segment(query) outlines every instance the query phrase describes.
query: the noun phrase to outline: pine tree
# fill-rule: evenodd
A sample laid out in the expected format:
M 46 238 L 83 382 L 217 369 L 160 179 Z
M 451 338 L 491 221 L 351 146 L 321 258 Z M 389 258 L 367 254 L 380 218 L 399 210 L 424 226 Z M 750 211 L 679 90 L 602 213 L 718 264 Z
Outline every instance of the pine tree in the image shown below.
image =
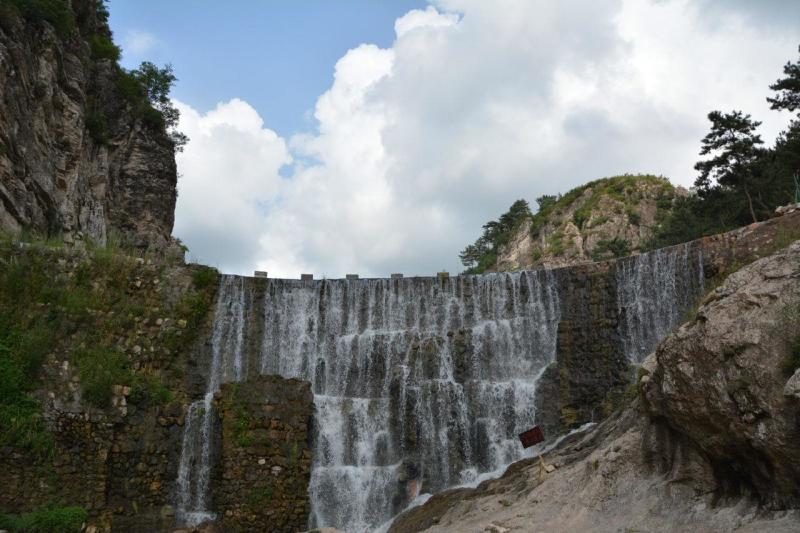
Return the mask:
M 771 104 L 771 108 L 777 110 L 787 110 L 791 112 L 798 111 L 800 116 L 800 60 L 794 63 L 788 61 L 783 70 L 786 77 L 776 81 L 770 88 L 778 93 L 775 97 L 768 97 L 767 101 Z M 800 46 L 797 51 L 800 52 Z
M 694 183 L 701 195 L 709 193 L 717 185 L 723 188 L 745 196 L 753 222 L 758 222 L 753 203 L 753 190 L 757 190 L 760 171 L 758 163 L 764 151 L 760 146 L 763 142 L 760 136 L 754 132 L 761 123 L 751 119 L 750 115 L 745 115 L 740 110 L 725 114 L 714 110 L 707 117 L 712 123 L 711 131 L 703 138 L 700 155 L 712 155 L 710 159 L 698 162 L 694 167 L 701 173 Z

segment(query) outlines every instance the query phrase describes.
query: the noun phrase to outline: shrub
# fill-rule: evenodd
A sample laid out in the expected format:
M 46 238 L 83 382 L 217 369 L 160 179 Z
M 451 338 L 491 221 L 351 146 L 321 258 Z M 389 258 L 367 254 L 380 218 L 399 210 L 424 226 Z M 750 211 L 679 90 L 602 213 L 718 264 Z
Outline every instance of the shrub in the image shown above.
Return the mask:
M 204 289 L 216 283 L 217 279 L 217 271 L 211 268 L 205 267 L 201 267 L 194 270 L 193 275 L 193 283 L 196 289 Z
M 108 407 L 112 394 L 112 387 L 119 384 L 124 385 L 130 385 L 132 378 L 128 359 L 121 353 L 101 348 L 80 348 L 72 352 L 72 358 L 77 364 L 84 398 L 92 404 L 98 407 Z
M 630 246 L 628 240 L 617 238 L 612 239 L 600 239 L 592 253 L 592 257 L 594 261 L 601 261 L 606 259 L 623 257 L 629 254 Z
M 119 47 L 108 37 L 103 35 L 92 35 L 89 39 L 91 53 L 91 57 L 96 60 L 111 60 L 115 62 L 120 59 L 121 51 Z
M 24 18 L 30 21 L 44 21 L 51 24 L 59 36 L 66 37 L 71 33 L 75 26 L 75 21 L 74 16 L 67 2 L 63 0 L 9 0 L 9 3 L 15 7 Z
M 105 144 L 108 140 L 107 119 L 105 115 L 96 109 L 90 107 L 85 118 L 85 125 L 90 136 L 95 143 L 100 144 Z

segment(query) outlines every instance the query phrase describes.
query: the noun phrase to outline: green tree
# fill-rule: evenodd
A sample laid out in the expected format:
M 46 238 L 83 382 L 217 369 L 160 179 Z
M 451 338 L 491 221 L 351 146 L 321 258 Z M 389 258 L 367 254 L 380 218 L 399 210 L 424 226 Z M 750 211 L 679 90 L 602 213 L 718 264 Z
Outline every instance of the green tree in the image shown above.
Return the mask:
M 171 88 L 177 79 L 174 74 L 172 65 L 168 64 L 160 68 L 151 62 L 145 60 L 138 68 L 130 72 L 131 77 L 138 82 L 147 101 L 155 110 L 159 112 L 164 125 L 174 143 L 177 150 L 181 150 L 188 140 L 186 135 L 176 130 L 180 114 L 178 109 L 173 105 L 169 95 Z
M 788 61 L 782 70 L 787 77 L 777 80 L 774 84 L 770 85 L 770 89 L 778 93 L 773 97 L 768 97 L 767 100 L 770 104 L 772 109 L 779 110 L 787 110 L 791 112 L 800 111 L 800 60 L 794 63 Z M 800 52 L 800 45 L 797 50 Z
M 477 273 L 482 272 L 493 265 L 499 247 L 507 243 L 513 232 L 525 218 L 530 217 L 531 213 L 528 202 L 522 198 L 513 203 L 507 212 L 501 215 L 497 221 L 490 221 L 483 225 L 483 231 L 480 238 L 460 252 L 459 256 L 468 273 Z
M 697 163 L 694 168 L 701 173 L 694 183 L 701 195 L 706 195 L 717 185 L 736 194 L 743 194 L 747 200 L 747 204 L 753 223 L 758 221 L 755 211 L 752 191 L 758 188 L 760 170 L 757 164 L 765 151 L 759 146 L 764 143 L 755 131 L 761 123 L 751 119 L 750 115 L 746 115 L 739 111 L 724 114 L 718 111 L 713 111 L 707 115 L 712 124 L 711 130 L 703 139 L 700 155 L 711 155 L 709 159 Z
M 550 208 L 555 205 L 558 200 L 558 195 L 543 195 L 535 199 L 538 205 L 538 212 L 542 212 Z
M 797 112 L 797 117 L 792 120 L 787 130 L 781 133 L 776 140 L 770 163 L 770 172 L 778 177 L 789 198 L 793 198 L 793 176 L 800 176 L 800 60 L 794 63 L 788 61 L 783 70 L 785 77 L 778 80 L 769 87 L 778 94 L 773 97 L 766 98 L 772 109 L 782 111 Z

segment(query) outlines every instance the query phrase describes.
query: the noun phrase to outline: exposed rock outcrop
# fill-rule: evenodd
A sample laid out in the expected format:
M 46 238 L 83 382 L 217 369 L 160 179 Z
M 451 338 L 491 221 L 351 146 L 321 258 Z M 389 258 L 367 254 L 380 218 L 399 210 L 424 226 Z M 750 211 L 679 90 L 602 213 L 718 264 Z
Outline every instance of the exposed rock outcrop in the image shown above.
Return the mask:
M 618 257 L 639 251 L 650 237 L 657 222 L 671 207 L 673 198 L 679 194 L 686 194 L 685 190 L 673 187 L 667 179 L 653 176 L 624 175 L 595 181 L 570 191 L 551 204 L 547 204 L 535 215 L 525 220 L 514 233 L 507 244 L 500 248 L 496 263 L 491 271 L 509 271 L 539 267 L 559 267 Z
M 420 507 L 408 511 L 396 520 L 390 531 L 625 531 L 798 531 L 800 515 L 797 510 L 800 457 L 797 417 L 800 408 L 793 392 L 794 375 L 787 377 L 800 330 L 797 326 L 800 307 L 800 241 L 785 249 L 759 260 L 733 274 L 706 298 L 691 321 L 667 338 L 642 366 L 639 398 L 597 426 L 564 440 L 545 460 L 551 468 L 543 469 L 537 457 L 513 464 L 501 478 L 483 483 L 474 489 L 457 489 L 436 495 Z
M 111 233 L 117 233 L 139 247 L 162 247 L 169 243 L 174 220 L 177 176 L 173 143 L 161 124 L 152 124 L 136 114 L 120 89 L 120 69 L 112 59 L 98 59 L 89 43 L 94 39 L 109 43 L 110 32 L 96 0 L 72 0 L 66 16 L 74 24 L 58 30 L 46 20 L 26 18 L 8 2 L 0 9 L 0 230 L 15 233 L 26 230 L 48 235 L 62 235 L 66 242 L 87 238 L 103 244 Z
M 643 385 L 648 411 L 652 416 L 666 419 L 670 426 L 693 439 L 710 459 L 720 480 L 728 491 L 750 491 L 769 507 L 780 508 L 800 506 L 800 428 L 798 422 L 800 407 L 794 395 L 791 376 L 799 354 L 795 353 L 800 335 L 800 246 L 799 242 L 782 251 L 757 261 L 728 277 L 724 283 L 709 294 L 693 319 L 681 327 L 657 348 L 655 366 Z

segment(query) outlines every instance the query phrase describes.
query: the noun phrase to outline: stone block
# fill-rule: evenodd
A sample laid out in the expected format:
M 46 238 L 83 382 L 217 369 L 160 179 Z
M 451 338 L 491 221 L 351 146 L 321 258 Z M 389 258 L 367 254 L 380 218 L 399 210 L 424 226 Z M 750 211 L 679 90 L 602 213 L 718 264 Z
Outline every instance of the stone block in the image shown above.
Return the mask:
M 313 274 L 301 274 L 300 279 L 303 281 L 310 281 L 314 279 Z

